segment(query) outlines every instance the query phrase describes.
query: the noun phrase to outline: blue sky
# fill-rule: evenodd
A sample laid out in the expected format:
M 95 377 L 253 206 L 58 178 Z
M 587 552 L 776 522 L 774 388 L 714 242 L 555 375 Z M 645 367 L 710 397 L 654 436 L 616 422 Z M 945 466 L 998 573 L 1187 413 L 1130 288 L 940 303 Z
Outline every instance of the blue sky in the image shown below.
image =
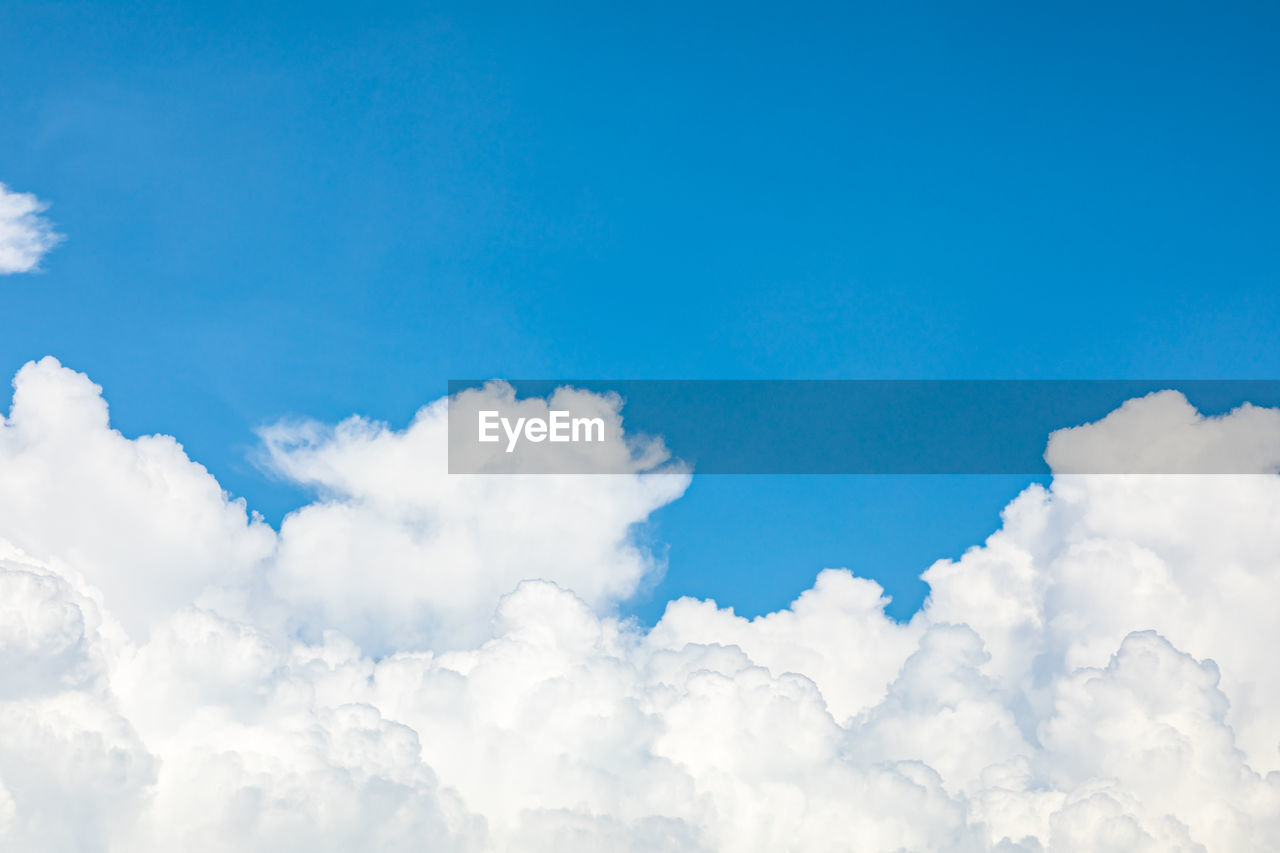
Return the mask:
M 255 425 L 294 413 L 333 421 L 355 411 L 400 425 L 450 379 L 480 376 L 632 378 L 1274 378 L 1280 301 L 1280 93 L 1280 14 L 1272 4 L 1163 4 L 803 6 L 651 4 L 628 11 L 579 6 L 13 3 L 0 7 L 0 181 L 53 202 L 50 214 L 68 240 L 44 261 L 45 273 L 0 280 L 0 369 L 51 353 L 100 382 L 124 433 L 167 432 L 273 522 L 304 498 L 261 475 L 248 460 Z M 982 538 L 1023 481 L 1005 478 L 699 478 L 648 534 L 669 545 L 670 573 L 637 612 L 648 618 L 668 596 L 705 594 L 751 614 L 783 605 L 824 566 L 846 566 L 885 582 L 907 613 L 922 592 L 914 574 Z

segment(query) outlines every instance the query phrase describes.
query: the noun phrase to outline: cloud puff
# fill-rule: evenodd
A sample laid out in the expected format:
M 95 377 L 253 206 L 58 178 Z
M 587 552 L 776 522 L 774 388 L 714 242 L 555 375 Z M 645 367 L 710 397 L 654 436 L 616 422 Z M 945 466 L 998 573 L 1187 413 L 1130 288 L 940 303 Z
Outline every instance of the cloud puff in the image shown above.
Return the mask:
M 1099 473 L 1154 474 L 1254 474 L 1280 472 L 1280 410 L 1245 404 L 1224 416 L 1204 417 L 1182 394 L 1171 389 L 1130 400 L 1096 423 L 1055 431 L 1050 437 L 1045 457 L 1057 475 Z
M 49 357 L 23 367 L 15 378 L 11 412 L 0 424 L 0 516 L 4 517 L 2 537 L 69 577 L 81 578 L 106 598 L 108 609 L 133 635 L 144 635 L 148 625 L 214 587 L 244 587 L 274 552 L 277 538 L 271 528 L 248 515 L 243 501 L 231 500 L 204 467 L 188 459 L 179 443 L 167 436 L 144 436 L 131 441 L 109 427 L 107 405 L 98 386 Z
M 625 466 L 611 463 L 609 470 L 634 470 L 637 474 L 503 477 L 447 475 L 448 414 L 445 400 L 422 408 L 403 432 L 354 417 L 331 429 L 312 423 L 279 424 L 261 431 L 269 465 L 280 474 L 317 490 L 322 498 L 287 517 L 280 529 L 278 552 L 268 575 L 272 590 L 311 628 L 338 628 L 370 651 L 381 653 L 407 648 L 471 645 L 484 640 L 496 601 L 524 578 L 547 578 L 570 588 L 596 609 L 605 609 L 630 595 L 662 569 L 656 555 L 639 547 L 629 532 L 653 511 L 682 495 L 690 476 L 677 472 L 652 477 L 641 474 L 666 460 L 661 446 L 647 445 Z M 475 408 L 510 406 L 512 388 L 495 384 L 466 394 L 465 403 Z M 611 432 L 621 433 L 620 401 L 614 399 L 597 409 Z M 548 400 L 524 400 L 520 414 L 547 416 Z
M 779 851 L 1266 851 L 1280 834 L 1280 674 L 1270 660 L 1280 582 L 1280 477 L 1061 476 L 1025 491 L 1004 512 L 1002 528 L 961 558 L 929 567 L 930 599 L 909 624 L 888 619 L 877 584 L 829 569 L 787 609 L 749 621 L 710 601 L 676 600 L 650 631 L 613 616 L 613 607 L 662 565 L 633 538 L 633 527 L 688 485 L 682 476 L 447 478 L 441 403 L 426 407 L 404 431 L 355 419 L 331 429 L 310 423 L 267 430 L 266 449 L 278 472 L 317 489 L 317 500 L 287 518 L 278 533 L 254 518 L 169 438 L 127 439 L 110 429 L 97 386 L 48 359 L 19 371 L 13 409 L 0 430 L 0 848 L 36 851 Z M 1074 448 L 1141 440 L 1150 418 L 1183 417 L 1185 401 L 1167 396 L 1131 402 L 1112 418 L 1074 433 Z M 1248 411 L 1188 426 L 1246 432 L 1265 420 Z M 1265 469 L 1257 435 L 1232 443 Z
M 42 257 L 64 238 L 53 230 L 53 226 L 41 215 L 48 206 L 31 194 L 11 191 L 5 184 L 0 183 L 0 275 L 27 272 L 36 268 Z

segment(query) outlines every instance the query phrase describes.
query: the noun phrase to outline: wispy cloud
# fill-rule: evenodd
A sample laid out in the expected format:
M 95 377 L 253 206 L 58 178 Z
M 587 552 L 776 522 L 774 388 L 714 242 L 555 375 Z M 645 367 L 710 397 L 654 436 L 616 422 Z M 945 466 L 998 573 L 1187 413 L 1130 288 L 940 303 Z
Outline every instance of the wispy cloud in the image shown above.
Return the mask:
M 4 183 L 0 183 L 0 275 L 28 272 L 37 269 L 41 258 L 62 240 L 63 236 L 55 232 L 52 224 L 41 214 L 49 206 L 32 194 L 12 191 Z

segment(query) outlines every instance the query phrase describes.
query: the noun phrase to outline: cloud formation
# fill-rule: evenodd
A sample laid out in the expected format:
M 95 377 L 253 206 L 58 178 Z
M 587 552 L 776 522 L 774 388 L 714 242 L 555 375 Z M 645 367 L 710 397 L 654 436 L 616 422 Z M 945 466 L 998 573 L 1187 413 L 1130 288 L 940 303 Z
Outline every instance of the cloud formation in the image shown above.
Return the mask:
M 32 194 L 12 191 L 4 183 L 0 183 L 0 275 L 27 272 L 36 269 L 42 257 L 63 239 L 42 215 L 47 205 Z
M 654 555 L 636 546 L 628 531 L 687 489 L 689 475 L 640 476 L 667 461 L 661 445 L 647 444 L 607 470 L 630 470 L 636 474 L 597 476 L 458 477 L 447 476 L 447 406 L 443 400 L 423 408 L 402 432 L 354 417 L 330 429 L 315 423 L 279 424 L 261 431 L 268 465 L 283 476 L 317 490 L 323 498 L 291 514 L 282 525 L 269 579 L 273 592 L 312 627 L 339 629 L 369 651 L 381 654 L 398 649 L 460 647 L 484 641 L 496 601 L 524 578 L 546 578 L 571 589 L 594 608 L 605 608 L 629 597 L 662 567 Z M 492 384 L 481 391 L 466 392 L 462 404 L 479 408 L 511 404 L 515 394 L 508 384 Z M 604 399 L 597 413 L 621 434 L 620 399 Z M 560 407 L 581 411 L 579 400 L 595 395 L 561 390 Z M 548 416 L 548 400 L 523 400 L 521 414 Z M 601 451 L 628 453 L 619 444 Z
M 98 387 L 49 358 L 18 372 L 13 408 L 0 437 L 0 849 L 39 851 L 837 851 L 1269 851 L 1280 835 L 1280 672 L 1268 659 L 1280 636 L 1273 614 L 1280 587 L 1280 481 L 1261 447 L 1269 421 L 1249 411 L 1187 421 L 1187 441 L 1169 453 L 1239 452 L 1264 475 L 1217 477 L 1056 477 L 1050 487 L 1031 486 L 1005 509 L 1002 528 L 961 558 L 929 567 L 930 600 L 909 624 L 888 619 L 878 584 L 829 569 L 787 609 L 749 621 L 710 601 L 674 600 L 651 631 L 616 618 L 613 608 L 662 567 L 631 531 L 688 485 L 682 476 L 446 478 L 442 404 L 427 405 L 404 431 L 353 419 L 332 429 L 305 423 L 265 431 L 265 448 L 278 470 L 320 493 L 275 531 L 252 516 L 168 437 L 126 438 L 111 430 Z M 1050 457 L 1141 441 L 1151 419 L 1186 415 L 1180 394 L 1134 400 L 1102 423 L 1055 437 Z

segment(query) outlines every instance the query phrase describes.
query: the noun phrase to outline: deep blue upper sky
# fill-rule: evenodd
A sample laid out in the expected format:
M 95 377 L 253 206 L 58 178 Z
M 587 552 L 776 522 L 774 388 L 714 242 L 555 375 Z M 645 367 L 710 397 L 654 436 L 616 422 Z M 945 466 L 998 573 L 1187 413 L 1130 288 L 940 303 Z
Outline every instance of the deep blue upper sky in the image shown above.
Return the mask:
M 291 413 L 333 420 L 356 411 L 400 425 L 452 377 L 777 378 L 1276 377 L 1280 343 L 1280 7 L 1263 3 L 882 4 L 868 5 L 649 4 L 624 10 L 592 4 L 9 3 L 0 6 L 0 181 L 46 199 L 67 242 L 46 259 L 44 274 L 0 279 L 0 373 L 50 353 L 102 383 L 122 431 L 173 433 L 233 491 L 275 520 L 302 497 L 263 478 L 245 459 L 255 425 Z M 988 533 L 1020 482 L 977 478 L 704 478 L 660 517 L 654 536 L 670 544 L 671 571 L 653 600 L 689 591 L 754 612 L 783 605 L 824 566 L 845 565 L 884 580 L 908 611 L 920 595 L 913 574 Z

